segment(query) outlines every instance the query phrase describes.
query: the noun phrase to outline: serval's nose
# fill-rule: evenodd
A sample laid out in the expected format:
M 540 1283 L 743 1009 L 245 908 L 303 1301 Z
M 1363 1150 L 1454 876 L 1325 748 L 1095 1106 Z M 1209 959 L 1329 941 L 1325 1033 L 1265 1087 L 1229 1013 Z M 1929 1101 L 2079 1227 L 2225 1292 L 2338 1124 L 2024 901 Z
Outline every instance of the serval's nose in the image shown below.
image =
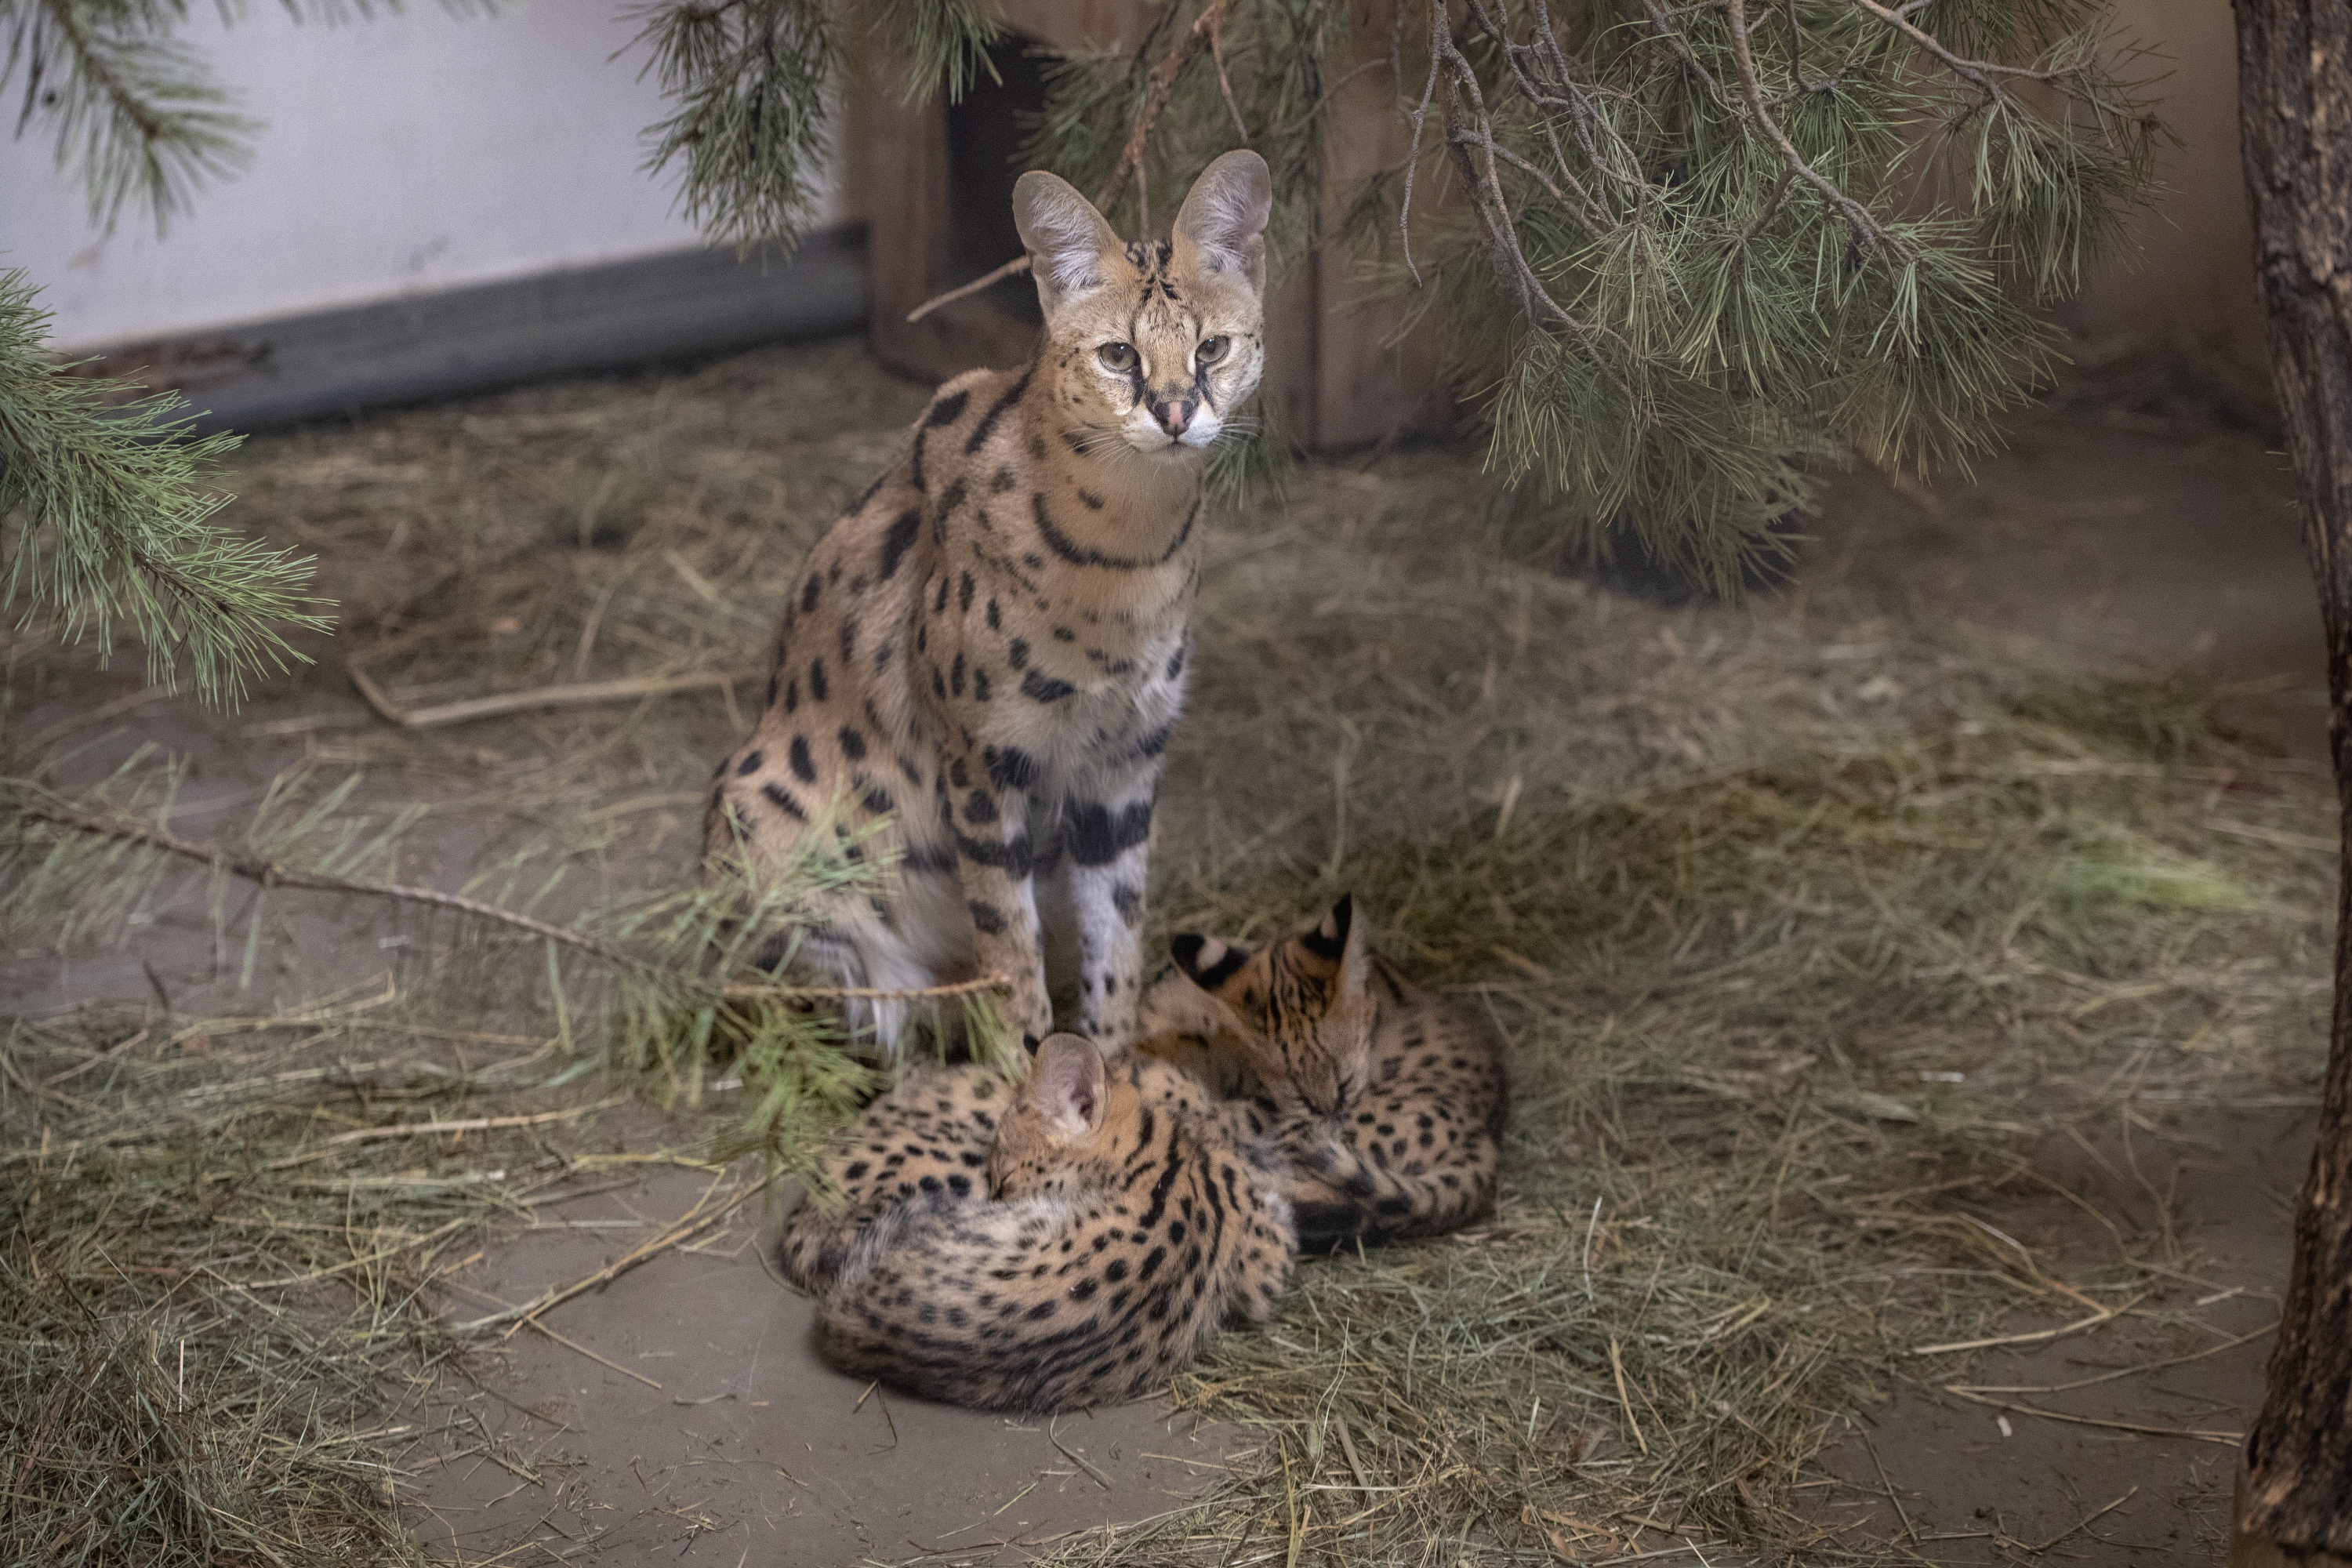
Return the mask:
M 1172 437 L 1181 437 L 1188 427 L 1197 405 L 1193 401 L 1178 399 L 1158 404 L 1155 410 L 1162 428 Z

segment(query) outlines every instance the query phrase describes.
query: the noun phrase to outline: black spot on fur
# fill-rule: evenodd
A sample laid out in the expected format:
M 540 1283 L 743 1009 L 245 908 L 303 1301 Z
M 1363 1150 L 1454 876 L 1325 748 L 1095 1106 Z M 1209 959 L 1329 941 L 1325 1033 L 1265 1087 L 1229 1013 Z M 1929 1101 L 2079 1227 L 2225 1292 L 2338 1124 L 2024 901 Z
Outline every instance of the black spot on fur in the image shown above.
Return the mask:
M 762 795 L 772 805 L 796 821 L 806 823 L 809 819 L 805 812 L 793 796 L 779 784 L 771 782 L 763 786 Z
M 867 745 L 862 732 L 851 726 L 842 726 L 837 737 L 842 750 L 845 757 L 854 762 L 863 760 L 867 753 Z
M 758 770 L 764 763 L 764 754 L 762 751 L 755 750 L 745 755 L 736 769 L 737 776 L 748 776 Z
M 958 833 L 955 838 L 957 851 L 962 858 L 977 864 L 1004 870 L 1016 881 L 1027 879 L 1034 869 L 1034 859 L 1032 843 L 1025 834 L 1003 844 L 985 843 Z
M 829 700 L 829 689 L 822 658 L 812 661 L 808 679 L 811 698 L 818 702 Z
M 1014 637 L 1010 644 L 1007 652 L 1008 663 L 1016 670 L 1025 668 L 1030 653 L 1030 647 L 1025 639 Z
M 969 390 L 960 390 L 936 401 L 926 416 L 923 424 L 925 428 L 937 428 L 951 424 L 962 416 L 969 402 Z
M 1041 770 L 1036 759 L 1017 747 L 992 747 L 984 750 L 983 759 L 992 783 L 1000 789 L 1026 790 L 1038 780 Z
M 976 929 L 983 934 L 1002 935 L 1007 928 L 1003 914 L 994 905 L 980 901 L 971 901 L 968 907 Z
M 1076 688 L 1069 682 L 1045 677 L 1034 668 L 1025 675 L 1021 688 L 1023 694 L 1040 703 L 1049 704 L 1066 699 L 1074 693 Z
M 1141 845 L 1148 839 L 1152 815 L 1151 802 L 1134 802 L 1115 812 L 1099 804 L 1073 802 L 1066 808 L 1065 833 L 1072 862 L 1082 867 L 1097 867 L 1113 863 L 1124 850 Z
M 917 538 L 920 524 L 920 511 L 917 509 L 908 509 L 893 521 L 885 533 L 880 549 L 877 575 L 877 581 L 887 581 L 892 577 Z
M 1025 370 L 1017 381 L 987 409 L 967 440 L 964 450 L 967 456 L 975 455 L 992 433 L 996 425 L 1004 414 L 1026 394 L 1034 373 L 1034 366 L 1029 370 Z
M 792 741 L 789 752 L 790 765 L 794 775 L 805 784 L 816 783 L 817 773 L 805 737 L 795 735 Z

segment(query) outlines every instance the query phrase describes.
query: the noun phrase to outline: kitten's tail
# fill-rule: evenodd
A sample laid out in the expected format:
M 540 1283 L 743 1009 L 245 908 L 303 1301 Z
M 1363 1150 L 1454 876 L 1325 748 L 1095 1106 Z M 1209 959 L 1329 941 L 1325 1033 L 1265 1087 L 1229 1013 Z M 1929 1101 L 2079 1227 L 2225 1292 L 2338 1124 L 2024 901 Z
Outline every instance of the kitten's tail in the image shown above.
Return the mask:
M 1287 1186 L 1301 1252 L 1328 1252 L 1354 1244 L 1370 1245 L 1446 1233 L 1472 1223 L 1492 1207 L 1496 1179 L 1491 1152 L 1486 1159 L 1411 1174 L 1380 1164 L 1326 1128 L 1291 1142 L 1282 1151 L 1293 1171 Z

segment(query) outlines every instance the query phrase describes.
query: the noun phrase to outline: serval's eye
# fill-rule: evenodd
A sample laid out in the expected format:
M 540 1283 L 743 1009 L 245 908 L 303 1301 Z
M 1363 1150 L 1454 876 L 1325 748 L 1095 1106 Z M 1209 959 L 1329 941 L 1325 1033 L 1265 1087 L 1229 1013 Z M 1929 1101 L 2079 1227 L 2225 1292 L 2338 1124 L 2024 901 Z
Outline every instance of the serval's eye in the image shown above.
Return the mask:
M 1133 369 L 1138 363 L 1137 352 L 1131 345 L 1123 342 L 1116 342 L 1101 346 L 1097 352 L 1098 359 L 1108 369 L 1119 373 L 1125 373 Z
M 1221 335 L 1208 338 L 1202 341 L 1196 350 L 1196 362 L 1204 366 L 1216 363 L 1225 357 L 1230 346 L 1230 338 Z

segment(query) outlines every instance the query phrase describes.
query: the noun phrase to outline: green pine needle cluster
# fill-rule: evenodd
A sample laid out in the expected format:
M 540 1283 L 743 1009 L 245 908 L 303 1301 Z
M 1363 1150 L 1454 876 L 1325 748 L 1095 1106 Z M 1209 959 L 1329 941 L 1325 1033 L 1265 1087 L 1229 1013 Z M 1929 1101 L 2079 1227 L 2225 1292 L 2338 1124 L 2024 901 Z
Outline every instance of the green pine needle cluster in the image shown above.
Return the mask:
M 675 112 L 646 131 L 646 170 L 658 175 L 677 169 L 679 206 L 685 216 L 712 237 L 748 247 L 769 241 L 789 247 L 818 211 L 827 153 L 826 107 L 837 47 L 832 17 L 818 0 L 722 0 L 718 4 L 671 2 L 645 6 L 633 14 L 642 26 L 635 41 L 650 57 L 639 75 L 654 76 Z
M 311 562 L 231 531 L 214 520 L 230 498 L 212 485 L 213 470 L 237 437 L 190 437 L 182 399 L 169 393 L 114 405 L 137 390 L 123 383 L 83 376 L 50 363 L 42 351 L 47 319 L 20 272 L 0 273 L 0 605 L 27 624 L 46 624 L 68 643 L 91 637 L 110 654 L 118 630 L 126 627 L 146 647 L 151 680 L 170 681 L 184 659 L 200 696 L 208 702 L 235 701 L 250 678 L 303 658 L 287 639 L 292 629 L 324 629 L 331 622 L 324 605 L 307 594 Z

